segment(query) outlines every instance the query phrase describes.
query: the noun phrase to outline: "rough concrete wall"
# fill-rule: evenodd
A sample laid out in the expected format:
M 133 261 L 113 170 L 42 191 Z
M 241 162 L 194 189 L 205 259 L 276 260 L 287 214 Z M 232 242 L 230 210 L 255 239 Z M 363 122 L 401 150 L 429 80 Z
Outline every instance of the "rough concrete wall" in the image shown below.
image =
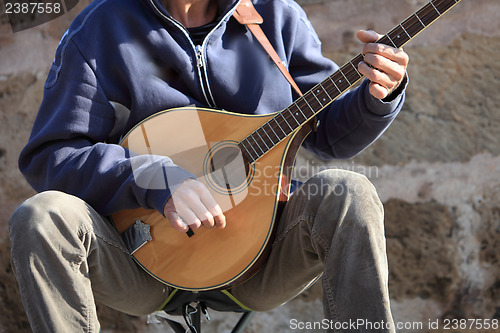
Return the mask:
M 359 156 L 349 161 L 320 161 L 304 151 L 299 155 L 297 178 L 304 178 L 324 167 L 342 168 L 366 174 L 374 183 L 384 203 L 386 214 L 386 230 L 390 271 L 390 290 L 395 321 L 406 323 L 423 323 L 424 332 L 429 320 L 452 318 L 492 318 L 500 302 L 500 273 L 499 258 L 500 236 L 500 134 L 500 96 L 496 91 L 500 84 L 500 3 L 496 0 L 466 0 L 405 47 L 411 58 L 409 70 L 410 83 L 405 109 L 383 137 Z M 17 205 L 33 193 L 16 168 L 17 155 L 25 142 L 42 96 L 42 86 L 59 39 L 73 17 L 90 0 L 85 0 L 70 13 L 40 27 L 12 34 L 4 16 L 0 16 L 0 313 L 0 332 L 20 332 L 29 330 L 18 296 L 17 288 L 10 269 L 6 221 Z M 322 41 L 325 54 L 341 64 L 360 51 L 353 35 L 358 28 L 372 28 L 383 34 L 427 2 L 419 0 L 328 0 L 302 2 Z M 308 292 L 286 305 L 267 313 L 258 313 L 247 332 L 285 332 L 290 330 L 290 318 L 307 321 L 322 320 L 321 287 L 315 284 Z M 106 332 L 154 332 L 164 330 L 163 325 L 144 326 L 145 318 L 133 318 L 99 306 L 101 321 Z M 228 331 L 229 323 L 237 317 L 231 314 L 213 314 L 214 319 L 207 327 L 207 331 L 219 332 Z

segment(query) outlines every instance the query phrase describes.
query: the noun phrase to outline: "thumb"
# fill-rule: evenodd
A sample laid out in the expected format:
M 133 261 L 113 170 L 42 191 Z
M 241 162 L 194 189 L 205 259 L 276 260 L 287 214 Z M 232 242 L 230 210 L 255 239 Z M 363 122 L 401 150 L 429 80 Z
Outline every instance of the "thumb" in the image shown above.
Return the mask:
M 383 36 L 381 35 L 372 30 L 358 30 L 356 33 L 356 37 L 363 43 L 372 43 L 376 41 Z

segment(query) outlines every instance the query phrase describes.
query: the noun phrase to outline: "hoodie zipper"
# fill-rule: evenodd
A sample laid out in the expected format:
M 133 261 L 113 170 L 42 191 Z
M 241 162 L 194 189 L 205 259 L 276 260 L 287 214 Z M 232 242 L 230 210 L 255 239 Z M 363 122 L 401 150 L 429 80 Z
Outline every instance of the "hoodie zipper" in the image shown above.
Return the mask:
M 210 89 L 210 86 L 207 75 L 207 68 L 205 60 L 203 47 L 204 43 L 203 41 L 202 45 L 195 45 L 196 61 L 196 66 L 198 70 L 198 73 L 202 87 L 202 90 L 206 101 L 207 101 L 208 105 L 214 108 L 216 107 L 216 104 Z M 189 38 L 192 44 L 193 44 L 190 38 Z
M 206 54 L 204 50 L 206 46 L 206 42 L 210 36 L 222 23 L 228 16 L 232 15 L 233 9 L 238 5 L 240 1 L 237 1 L 232 9 L 227 12 L 220 20 L 217 24 L 205 37 L 201 45 L 195 45 L 189 35 L 189 32 L 179 22 L 172 18 L 163 14 L 160 9 L 156 6 L 153 0 L 150 0 L 150 2 L 155 9 L 163 18 L 172 23 L 185 35 L 189 42 L 193 50 L 195 55 L 197 71 L 199 80 L 201 85 L 202 92 L 206 101 L 208 106 L 216 108 L 216 104 L 213 95 L 211 91 L 207 73 L 207 67 L 204 54 Z
M 203 58 L 202 47 L 199 45 L 197 45 L 196 48 L 196 52 L 197 68 L 200 68 L 204 67 L 204 62 Z

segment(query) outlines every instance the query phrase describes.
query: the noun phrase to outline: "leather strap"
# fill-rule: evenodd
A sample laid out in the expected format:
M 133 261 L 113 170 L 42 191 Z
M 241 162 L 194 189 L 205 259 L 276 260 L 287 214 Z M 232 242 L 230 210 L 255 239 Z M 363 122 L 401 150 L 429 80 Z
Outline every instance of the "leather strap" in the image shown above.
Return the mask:
M 240 24 L 245 25 L 259 42 L 278 68 L 297 93 L 301 96 L 303 95 L 299 88 L 284 65 L 259 25 L 263 23 L 263 19 L 253 6 L 251 0 L 241 0 L 240 4 L 237 7 L 233 15 Z

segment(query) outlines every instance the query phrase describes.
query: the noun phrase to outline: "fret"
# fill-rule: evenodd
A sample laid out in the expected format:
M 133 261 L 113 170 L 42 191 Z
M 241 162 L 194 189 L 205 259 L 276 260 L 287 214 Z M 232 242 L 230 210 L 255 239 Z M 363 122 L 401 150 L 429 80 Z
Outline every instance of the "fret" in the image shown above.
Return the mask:
M 352 65 L 353 65 L 356 69 L 357 72 L 357 68 L 360 62 L 364 61 L 364 56 L 362 54 L 358 54 L 356 57 L 351 60 Z M 358 72 L 359 76 L 362 77 L 364 76 Z
M 425 27 L 421 21 L 415 16 L 417 15 L 413 15 L 401 23 L 401 25 L 404 29 L 407 34 L 413 38 L 422 30 L 425 28 Z
M 457 3 L 459 2 L 456 0 L 450 1 L 452 0 L 445 0 L 439 1 L 441 0 L 435 0 L 434 3 L 434 4 L 436 8 L 441 14 L 442 15 Z
M 333 100 L 327 91 L 322 85 L 323 84 L 319 83 L 315 88 L 316 92 L 317 90 L 317 96 L 320 96 L 322 107 L 326 106 L 329 103 Z M 316 87 L 320 87 L 321 89 L 321 90 L 317 88 Z
M 347 79 L 347 78 L 344 74 L 342 70 L 340 68 L 339 71 L 346 80 L 348 82 L 349 86 L 353 84 Z
M 303 101 L 304 99 L 304 101 L 312 112 L 314 113 L 312 114 L 316 113 L 313 111 L 315 111 L 308 102 L 306 98 L 307 95 L 304 95 L 302 99 Z
M 305 118 L 306 119 L 310 118 L 308 117 L 309 112 L 312 116 L 315 112 L 314 109 L 312 109 L 305 99 L 305 96 L 307 95 L 303 95 L 300 99 L 298 99 L 293 103 Z M 298 104 L 302 102 L 304 102 L 302 107 Z M 304 108 L 307 106 L 309 111 L 308 113 L 306 109 Z
M 269 139 L 271 146 L 272 147 L 276 144 L 270 136 L 268 132 L 268 131 L 265 130 L 263 126 L 261 126 L 260 129 L 262 129 L 262 130 Z M 268 124 L 267 122 L 266 124 Z
M 399 27 L 401 27 L 401 28 L 408 38 L 407 42 L 408 41 L 412 39 L 412 37 L 406 30 L 402 24 L 400 24 Z
M 301 116 L 304 118 L 303 121 L 306 121 L 308 118 L 303 112 L 301 108 L 295 103 L 297 102 L 293 102 L 293 104 L 292 105 L 296 107 L 300 113 Z M 299 113 L 297 112 L 296 111 L 296 115 L 299 116 Z
M 325 90 L 330 98 L 332 100 L 334 100 L 338 95 L 339 97 L 339 92 L 337 88 L 333 83 L 330 76 L 324 81 L 322 82 L 322 86 Z
M 386 36 L 394 47 L 397 48 L 398 48 L 398 47 L 390 37 L 388 33 Z
M 266 147 L 268 151 L 270 148 L 264 140 L 262 136 L 260 135 L 258 130 L 256 130 L 255 133 L 257 133 L 257 134 Z
M 422 21 L 418 15 L 417 14 L 416 12 L 414 15 L 422 25 L 423 28 L 427 27 L 425 26 L 427 25 L 423 22 Z M 421 28 L 419 31 L 422 30 Z
M 321 88 L 328 97 L 328 98 L 331 102 L 333 99 L 328 92 L 323 86 L 320 82 L 319 84 L 317 85 L 321 87 Z M 323 101 L 326 102 L 327 102 L 326 98 L 324 96 Z M 319 92 L 319 89 L 318 90 Z
M 327 79 L 331 79 L 330 80 L 334 85 L 337 90 L 338 90 L 339 94 L 343 93 L 342 92 L 338 87 L 333 79 L 333 77 L 331 76 Z
M 274 143 L 274 141 L 271 141 L 275 144 L 277 143 L 281 141 L 280 137 L 278 135 L 274 130 L 275 129 L 271 126 L 270 122 L 265 123 L 271 128 L 271 130 L 276 137 L 277 141 L 278 142 Z M 267 131 L 266 132 L 267 134 Z
M 342 67 L 342 71 L 345 75 L 348 81 L 352 85 L 358 81 L 359 79 L 363 77 L 361 74 L 361 77 L 355 67 L 348 63 Z M 351 67 L 353 68 L 348 68 Z
M 391 31 L 388 34 L 381 38 L 376 42 L 378 43 L 382 43 L 388 45 L 393 44 L 391 45 L 397 48 L 400 48 L 406 44 L 406 43 L 412 39 L 412 38 L 409 32 L 404 28 L 402 24 L 400 24 Z M 390 43 L 390 44 L 385 41 L 385 37 Z M 414 33 L 418 35 L 418 32 Z
M 282 112 L 291 123 L 291 119 L 296 120 L 295 121 L 296 125 L 294 124 L 293 123 L 293 128 L 295 129 L 301 126 L 302 122 L 299 118 L 299 114 L 291 108 L 293 105 L 293 104 L 283 110 L 282 111 Z
M 250 136 L 256 144 L 261 151 L 261 153 L 265 153 L 265 152 L 259 144 L 253 135 L 255 132 L 250 135 Z M 262 156 L 258 153 L 257 152 L 257 151 L 255 151 L 259 157 L 260 156 Z M 252 148 L 254 147 L 252 144 Z
M 255 161 L 255 159 L 247 152 L 249 151 L 244 151 L 240 149 L 240 151 L 241 151 L 244 158 L 244 159 L 250 163 L 256 162 Z
M 439 13 L 432 8 L 434 7 L 430 5 L 432 2 L 420 10 L 416 13 L 414 14 L 424 23 L 425 27 L 426 27 L 432 23 L 435 19 L 439 18 Z
M 387 36 L 384 35 L 384 36 L 380 38 L 380 39 L 375 42 L 378 43 L 386 45 L 389 45 L 390 43 L 390 41 Z
M 300 123 L 294 115 L 292 111 L 288 108 L 285 110 L 288 110 L 288 112 L 296 122 L 299 127 L 301 123 Z
M 357 68 L 357 66 L 355 66 L 352 62 L 351 60 L 349 63 L 352 67 L 353 67 L 357 74 L 358 74 L 359 78 L 362 78 L 363 76 L 364 75 L 360 74 Z M 359 62 L 358 63 L 359 65 Z
M 431 1 L 429 6 L 429 10 L 426 16 L 423 18 L 424 22 L 428 22 L 426 26 L 428 26 L 433 23 L 436 19 L 438 19 L 441 15 L 435 8 Z M 433 6 L 430 6 L 431 5 Z
M 346 89 L 343 86 L 345 81 L 341 78 L 339 76 L 339 71 L 338 71 L 334 73 L 332 77 L 334 82 L 335 82 L 337 87 L 338 87 L 340 93 L 341 93 Z M 338 77 L 333 77 L 336 76 Z
M 316 94 L 314 93 L 312 93 L 312 94 L 318 102 L 322 109 L 324 106 L 318 98 Z M 320 92 L 318 89 L 318 93 Z
M 244 142 L 247 142 L 248 144 L 248 136 L 247 139 L 243 140 L 242 143 L 243 147 L 247 153 L 250 158 L 254 161 L 256 160 L 248 149 L 245 145 Z M 251 144 L 250 146 L 255 153 L 257 158 L 259 156 Z
M 311 115 L 313 115 L 319 110 L 323 108 L 322 104 L 319 101 L 316 97 L 313 91 L 309 91 L 306 95 L 310 106 L 312 110 Z
M 344 80 L 341 78 L 339 78 L 338 82 L 340 87 L 344 93 L 349 87 L 350 85 L 349 81 L 345 78 L 344 72 L 343 74 L 339 69 L 340 74 L 346 79 Z
M 397 31 L 395 31 L 395 38 L 397 42 L 399 48 L 401 48 L 408 43 L 411 39 L 407 33 L 402 27 L 399 27 Z
M 285 138 L 287 134 L 284 130 L 280 125 L 278 121 L 277 120 L 277 116 L 276 116 L 272 118 L 276 123 L 285 136 Z M 284 138 L 280 138 L 281 141 Z
M 246 154 L 247 158 L 247 160 L 250 160 L 252 157 L 250 153 L 246 147 L 245 148 L 244 142 L 246 141 L 245 139 L 241 141 L 238 146 L 240 147 L 240 152 L 241 150 L 243 154 Z
M 287 124 L 291 131 L 292 130 L 293 132 L 293 128 L 288 122 L 282 113 L 279 113 L 284 120 L 286 124 Z M 287 135 L 290 133 L 287 133 L 283 132 Z
M 441 17 L 441 13 L 436 7 L 433 3 L 433 1 L 430 1 L 430 3 L 432 6 Z

